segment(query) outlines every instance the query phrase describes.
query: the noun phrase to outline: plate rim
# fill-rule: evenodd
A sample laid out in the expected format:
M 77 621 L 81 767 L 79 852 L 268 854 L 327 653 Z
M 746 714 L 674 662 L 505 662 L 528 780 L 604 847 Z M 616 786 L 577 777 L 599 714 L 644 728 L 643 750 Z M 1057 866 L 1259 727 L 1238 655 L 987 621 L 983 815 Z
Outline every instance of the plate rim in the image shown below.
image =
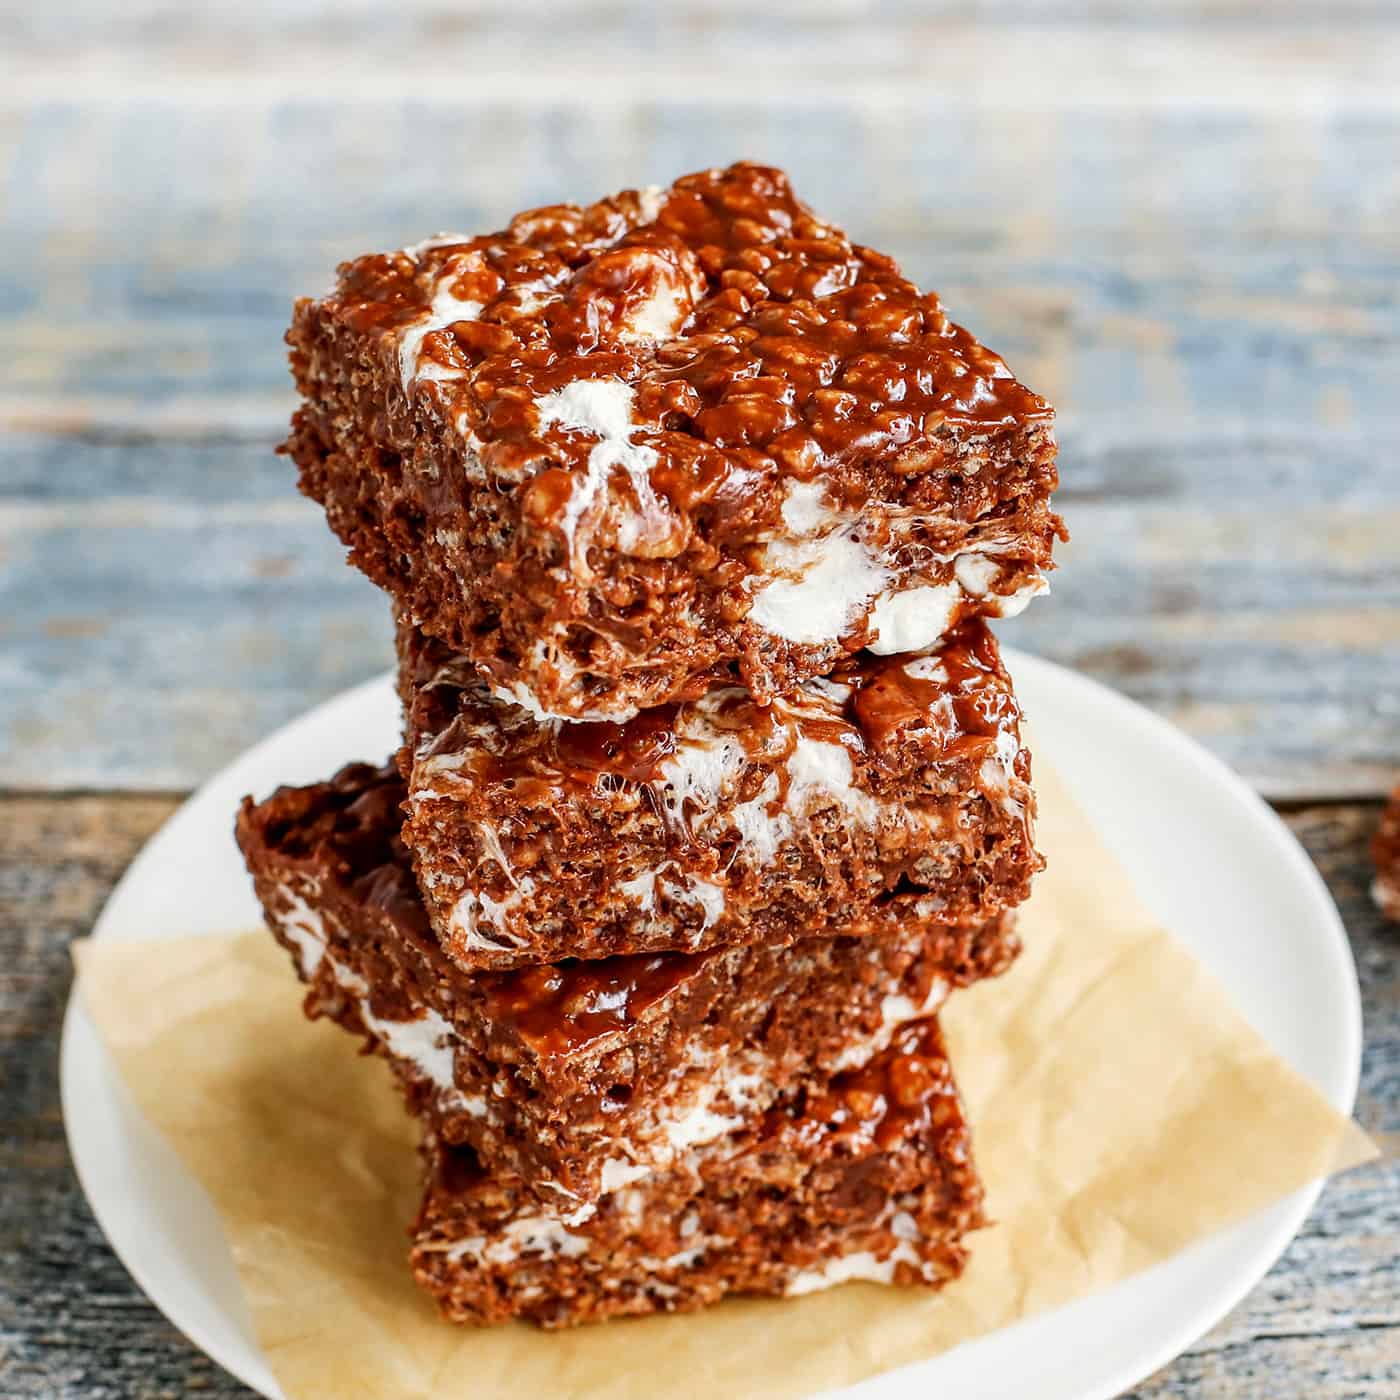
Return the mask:
M 1138 724 L 1178 760 L 1243 802 L 1277 854 L 1309 890 L 1319 926 L 1327 926 L 1326 946 L 1341 976 L 1339 1080 L 1317 1087 L 1338 1112 L 1351 1116 L 1359 1087 L 1363 1033 L 1361 997 L 1354 956 L 1338 909 L 1318 869 L 1294 835 L 1268 803 L 1227 764 L 1165 718 L 1109 686 L 1045 658 L 1005 646 L 1001 654 L 1013 675 L 1039 671 L 1050 685 L 1090 697 L 1093 704 L 1109 706 Z M 71 986 L 63 1020 L 59 1053 L 60 1101 L 70 1159 L 84 1195 L 109 1247 L 146 1297 L 185 1339 L 241 1382 L 270 1400 L 281 1400 L 281 1389 L 255 1338 L 228 1345 L 192 1323 L 181 1291 L 155 1285 L 143 1264 L 122 1247 L 114 1200 L 97 1185 L 93 1164 L 78 1148 L 84 1114 L 78 1106 L 80 1059 L 86 1039 L 120 1088 L 120 1076 L 80 998 L 76 976 Z M 1257 1246 L 1248 1266 L 1232 1275 L 1230 1285 L 1137 1354 L 1131 1367 L 1084 1387 L 1081 1400 L 1111 1400 L 1185 1351 L 1253 1290 L 1287 1248 L 1314 1207 L 1326 1180 L 1317 1180 L 1269 1206 L 1278 1219 Z M 312 726 L 338 708 L 353 709 L 392 684 L 392 671 L 383 671 L 308 708 L 232 758 L 192 791 L 148 839 L 112 888 L 89 934 L 92 939 L 118 936 L 106 931 L 111 911 L 159 857 L 162 840 L 195 803 L 284 740 L 289 729 Z M 860 1391 L 905 1369 L 900 1368 L 859 1383 Z M 914 1363 L 908 1370 L 937 1363 L 932 1359 Z M 204 1187 L 179 1163 L 201 1194 Z

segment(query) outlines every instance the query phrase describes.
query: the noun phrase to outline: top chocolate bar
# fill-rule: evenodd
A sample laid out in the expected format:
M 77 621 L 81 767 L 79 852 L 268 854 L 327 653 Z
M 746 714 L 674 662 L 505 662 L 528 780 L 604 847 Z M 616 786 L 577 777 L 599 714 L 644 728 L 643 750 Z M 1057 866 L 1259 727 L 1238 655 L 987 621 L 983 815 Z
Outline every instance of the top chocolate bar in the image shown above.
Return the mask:
M 405 618 L 480 666 L 499 695 L 543 717 L 616 720 L 736 677 L 760 702 L 788 691 L 863 646 L 882 654 L 926 649 L 967 616 L 1015 614 L 1044 584 L 1060 522 L 1048 506 L 1056 479 L 1053 411 L 882 254 L 853 243 L 798 202 L 781 171 L 744 163 L 584 206 L 558 205 L 518 215 L 505 230 L 473 238 L 451 235 L 343 264 L 328 296 L 298 302 L 288 339 L 301 401 L 288 444 L 305 492 L 320 502 L 355 563 L 395 597 Z

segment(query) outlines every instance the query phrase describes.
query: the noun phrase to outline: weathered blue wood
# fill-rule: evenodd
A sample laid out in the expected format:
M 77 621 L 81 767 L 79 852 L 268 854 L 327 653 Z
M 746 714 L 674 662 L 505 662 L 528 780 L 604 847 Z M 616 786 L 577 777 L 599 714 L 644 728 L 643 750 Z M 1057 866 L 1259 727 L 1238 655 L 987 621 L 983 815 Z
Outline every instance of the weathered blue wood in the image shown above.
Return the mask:
M 1205 264 L 1176 249 L 1126 255 L 1118 239 L 1076 232 L 1077 259 L 964 246 L 961 238 L 864 223 L 860 235 L 899 252 L 912 275 L 939 288 L 955 313 L 1006 354 L 1025 377 L 1053 392 L 1067 424 L 1081 420 L 1096 438 L 1196 430 L 1267 438 L 1296 426 L 1355 431 L 1400 421 L 1400 399 L 1391 391 L 1400 373 L 1400 245 L 1345 253 L 1309 237 L 1292 237 L 1265 260 L 1248 248 L 1219 251 Z M 0 302 L 29 307 L 0 318 L 0 351 L 8 358 L 0 389 L 0 421 L 58 429 L 172 417 L 187 430 L 270 430 L 285 417 L 287 384 L 281 334 L 297 291 L 321 289 L 339 255 L 403 241 L 415 227 L 404 220 L 396 230 L 348 237 L 336 248 L 265 250 L 199 270 L 154 268 L 129 253 L 103 271 L 103 287 L 58 297 L 54 290 L 91 277 L 84 255 L 52 255 L 45 267 L 26 265 L 28 238 L 0 233 Z M 417 229 L 473 222 L 455 208 L 419 216 Z
M 295 496 L 290 468 L 266 440 L 61 440 L 39 434 L 0 438 L 0 607 L 5 645 L 0 653 L 1 782 L 16 787 L 185 788 L 305 706 L 386 666 L 390 657 L 386 603 L 349 567 L 315 507 Z M 1186 725 L 1273 796 L 1380 791 L 1396 768 L 1400 663 L 1400 502 L 1376 460 L 1395 453 L 1397 438 L 1374 444 L 1159 441 L 1150 451 L 1080 448 L 1071 430 L 1065 448 L 1072 474 L 1064 505 L 1076 532 L 1050 596 L 1003 630 L 1007 639 L 1106 679 Z M 1330 453 L 1331 476 L 1308 469 Z
M 810 103 L 701 112 L 682 106 L 642 106 L 624 122 L 583 109 L 318 102 L 184 112 L 173 128 L 168 106 L 139 102 L 114 110 L 55 104 L 26 115 L 9 133 L 0 252 L 0 419 L 52 426 L 171 419 L 186 428 L 271 428 L 282 415 L 286 384 L 279 341 L 292 295 L 323 286 L 337 257 L 410 239 L 438 226 L 490 227 L 524 204 L 650 178 L 755 149 L 790 164 L 813 200 L 869 240 L 898 251 L 913 274 L 942 290 L 953 309 L 1097 434 L 1128 426 L 1139 435 L 1182 428 L 1370 427 L 1400 416 L 1399 196 L 1392 173 L 1398 121 L 1359 113 L 1279 125 L 1252 114 L 1145 113 L 1134 120 L 1132 142 L 1099 111 L 1058 113 L 1028 142 L 1022 115 L 961 114 L 913 99 L 893 118 L 871 118 Z M 486 140 L 510 150 L 512 161 L 480 162 Z M 404 168 L 403 148 L 431 150 L 432 159 Z M 1316 154 L 1304 164 L 1291 157 L 1292 141 Z M 350 177 L 328 188 L 318 169 Z
M 887 247 L 1061 408 L 1065 511 L 1074 534 L 1053 592 L 1005 635 L 1122 687 L 1187 726 L 1274 797 L 1379 793 L 1400 759 L 1400 462 L 1400 182 L 1400 106 L 1380 100 L 1391 53 L 1356 27 L 1377 18 L 1358 7 L 1325 47 L 1347 84 L 1318 60 L 1327 102 L 1293 100 L 1317 87 L 1271 89 L 1237 44 L 1205 45 L 1231 82 L 1178 98 L 1155 87 L 1137 109 L 1091 61 L 1116 44 L 1120 65 L 1187 62 L 1192 4 L 1157 6 L 1150 46 L 1129 6 L 1076 57 L 1053 24 L 1044 41 L 1072 70 L 1059 90 L 1009 93 L 956 71 L 916 83 L 911 58 L 882 93 L 831 83 L 720 97 L 475 96 L 431 86 L 419 100 L 399 70 L 348 95 L 313 73 L 305 96 L 180 87 L 209 63 L 179 45 L 194 21 L 151 0 L 91 30 L 135 64 L 143 32 L 176 86 L 49 86 L 0 119 L 0 641 L 0 785 L 186 788 L 271 726 L 387 662 L 385 607 L 352 573 L 272 451 L 291 406 L 281 335 L 294 294 L 323 287 L 337 258 L 448 227 L 483 228 L 532 203 L 599 192 L 748 153 L 789 165 L 809 199 L 871 242 Z M 446 24 L 438 53 L 422 11 L 383 9 L 370 18 L 378 42 L 433 66 L 467 35 L 487 69 L 520 37 L 497 4 Z M 308 3 L 223 17 L 221 33 L 263 34 L 269 57 L 328 41 Z M 772 46 L 782 29 L 719 6 L 691 22 L 716 54 L 745 32 Z M 794 19 L 793 46 L 828 61 L 858 22 L 834 4 L 820 20 Z M 10 20 L 19 55 L 56 42 L 51 22 Z M 852 70 L 869 71 L 888 35 L 851 54 Z M 1056 6 L 1024 5 L 1017 19 L 1065 20 Z M 596 6 L 569 25 L 624 23 Z
M 1052 596 L 1003 629 L 1008 638 L 1111 681 L 1180 721 L 1275 796 L 1378 793 L 1400 760 L 1400 10 L 1385 0 L 1012 0 L 996 7 L 959 0 L 705 0 L 637 7 L 594 0 L 549 9 L 503 0 L 385 4 L 266 0 L 198 7 L 176 0 L 0 5 L 0 788 L 186 788 L 277 723 L 387 663 L 388 616 L 271 453 L 291 405 L 279 341 L 291 296 L 323 287 L 335 259 L 446 227 L 487 228 L 529 204 L 599 192 L 746 155 L 789 165 L 807 197 L 866 241 L 888 248 L 1061 408 L 1065 511 L 1075 532 Z M 87 929 L 110 883 L 170 803 L 129 797 L 0 799 L 0 1222 L 0 1394 L 73 1397 L 247 1394 L 175 1335 L 124 1276 L 84 1208 L 62 1147 L 54 1068 L 70 937 Z M 1395 1164 L 1337 1181 L 1268 1280 L 1207 1339 L 1135 1392 L 1135 1400 L 1382 1397 L 1400 1392 Z M 1332 805 L 1291 817 L 1339 899 L 1360 965 L 1367 1023 L 1360 1116 L 1394 1153 L 1400 1141 L 1395 945 L 1367 904 L 1364 846 L 1375 808 Z
M 390 655 L 387 603 L 349 567 L 315 507 L 296 496 L 290 467 L 264 443 L 146 443 L 92 448 L 90 475 L 84 449 L 70 446 L 63 474 L 0 505 L 0 586 L 5 644 L 0 656 L 0 711 L 5 715 L 3 780 L 11 786 L 182 788 L 312 702 L 385 667 Z M 52 461 L 51 442 L 40 440 L 31 459 L 17 462 L 14 476 L 32 486 Z
M 523 5 L 504 0 L 417 0 L 392 6 L 307 0 L 196 7 L 155 0 L 109 5 L 88 1 L 74 16 L 40 5 L 12 5 L 0 19 L 0 76 L 21 101 L 67 94 L 76 78 L 91 97 L 145 90 L 191 105 L 311 92 L 358 99 L 387 92 L 465 101 L 579 93 L 596 106 L 615 106 L 646 95 L 711 104 L 759 95 L 819 94 L 830 101 L 886 103 L 902 88 L 935 89 L 951 109 L 968 99 L 1004 107 L 1124 106 L 1272 107 L 1393 106 L 1394 57 L 1380 42 L 1393 33 L 1393 13 L 1383 0 L 1280 0 L 1264 9 L 1234 0 L 1013 0 L 1006 4 L 958 0 L 780 0 L 761 7 L 735 0 L 692 0 L 660 7 L 595 0 Z

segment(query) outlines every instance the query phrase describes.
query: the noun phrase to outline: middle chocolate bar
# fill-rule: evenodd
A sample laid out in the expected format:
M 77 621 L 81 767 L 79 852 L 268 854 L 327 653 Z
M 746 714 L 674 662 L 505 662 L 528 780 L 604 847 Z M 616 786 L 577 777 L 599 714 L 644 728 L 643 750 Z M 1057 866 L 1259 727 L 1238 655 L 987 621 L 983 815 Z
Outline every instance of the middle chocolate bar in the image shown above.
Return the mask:
M 991 632 L 980 619 L 958 627 L 930 655 L 851 656 L 829 677 L 810 679 L 791 695 L 762 707 L 738 687 L 717 687 L 692 700 L 645 711 L 624 724 L 544 721 L 494 697 L 470 665 L 405 623 L 399 626 L 400 685 L 408 732 L 399 763 L 409 786 L 404 831 L 430 919 L 449 957 L 466 970 L 499 969 L 578 958 L 756 944 L 771 946 L 821 935 L 856 936 L 905 920 L 915 927 L 983 921 L 1023 900 L 1041 863 L 1032 843 L 1033 799 L 1014 692 Z
M 789 946 L 745 945 L 694 954 L 639 955 L 486 974 L 465 974 L 444 956 L 429 926 L 399 834 L 404 785 L 394 770 L 354 764 L 321 785 L 280 789 L 261 804 L 245 801 L 236 830 L 269 925 L 309 986 L 306 1009 L 367 1037 L 395 1068 L 414 1108 L 447 1142 L 470 1145 L 490 1170 L 517 1176 L 544 1206 L 564 1219 L 585 1217 L 599 1197 L 668 1166 L 689 1150 L 730 1133 L 812 1082 L 866 1061 L 888 1045 L 901 1025 L 935 1011 L 950 988 L 1002 971 L 1017 952 L 1008 914 L 974 926 L 888 918 L 869 936 L 804 938 Z

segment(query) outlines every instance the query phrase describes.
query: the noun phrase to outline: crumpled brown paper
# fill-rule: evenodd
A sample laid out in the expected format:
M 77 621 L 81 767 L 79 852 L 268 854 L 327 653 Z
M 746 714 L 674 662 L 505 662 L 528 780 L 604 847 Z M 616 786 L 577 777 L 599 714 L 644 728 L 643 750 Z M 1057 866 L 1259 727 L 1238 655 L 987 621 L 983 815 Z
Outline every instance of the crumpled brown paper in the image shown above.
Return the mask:
M 288 960 L 266 935 L 81 946 L 81 992 L 138 1103 L 206 1188 L 221 1215 L 263 1349 L 289 1400 L 484 1400 L 544 1395 L 575 1400 L 797 1396 L 854 1382 L 1112 1284 L 1316 1178 L 1375 1155 L 1367 1138 L 1269 1050 L 1190 955 L 1154 924 L 1063 788 L 1042 766 L 1040 842 L 1051 862 L 1021 920 L 1026 952 L 1007 976 L 953 997 L 943 1016 L 996 1226 L 975 1236 L 968 1274 L 940 1295 L 857 1284 L 792 1301 L 734 1300 L 699 1316 L 649 1318 L 546 1335 L 522 1325 L 479 1331 L 448 1326 L 409 1280 L 404 1232 L 418 1201 L 414 1136 L 383 1063 L 354 1054 L 353 1041 L 333 1027 L 306 1023 Z

